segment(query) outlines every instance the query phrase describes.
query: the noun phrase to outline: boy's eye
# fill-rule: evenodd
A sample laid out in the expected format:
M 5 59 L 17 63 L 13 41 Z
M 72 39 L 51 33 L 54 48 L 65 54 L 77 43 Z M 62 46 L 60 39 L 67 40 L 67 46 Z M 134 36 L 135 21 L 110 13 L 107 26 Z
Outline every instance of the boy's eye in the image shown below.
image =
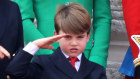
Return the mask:
M 69 38 L 71 38 L 71 36 L 67 35 L 64 37 L 68 39 Z
M 84 38 L 84 36 L 78 36 L 78 38 Z

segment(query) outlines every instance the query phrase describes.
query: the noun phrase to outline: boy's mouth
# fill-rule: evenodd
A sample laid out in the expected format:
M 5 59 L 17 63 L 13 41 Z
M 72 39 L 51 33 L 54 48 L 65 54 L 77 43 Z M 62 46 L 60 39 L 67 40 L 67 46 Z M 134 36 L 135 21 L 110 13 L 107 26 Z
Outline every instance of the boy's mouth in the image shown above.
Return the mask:
M 69 52 L 75 53 L 79 50 L 77 48 L 73 48 L 69 50 L 71 51 Z

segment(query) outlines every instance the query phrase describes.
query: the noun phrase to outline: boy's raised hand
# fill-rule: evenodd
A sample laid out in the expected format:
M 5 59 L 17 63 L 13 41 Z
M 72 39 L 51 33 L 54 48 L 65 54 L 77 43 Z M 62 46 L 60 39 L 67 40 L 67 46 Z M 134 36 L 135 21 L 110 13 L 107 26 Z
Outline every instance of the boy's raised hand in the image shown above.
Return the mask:
M 49 44 L 51 44 L 64 37 L 65 36 L 67 35 L 64 34 L 62 35 L 57 35 L 50 37 L 39 39 L 32 42 L 32 43 L 36 45 L 40 48 L 47 49 L 54 49 L 54 47 Z
M 6 55 L 10 60 L 10 57 L 11 59 L 10 54 L 4 47 L 0 46 L 0 59 L 3 59 Z

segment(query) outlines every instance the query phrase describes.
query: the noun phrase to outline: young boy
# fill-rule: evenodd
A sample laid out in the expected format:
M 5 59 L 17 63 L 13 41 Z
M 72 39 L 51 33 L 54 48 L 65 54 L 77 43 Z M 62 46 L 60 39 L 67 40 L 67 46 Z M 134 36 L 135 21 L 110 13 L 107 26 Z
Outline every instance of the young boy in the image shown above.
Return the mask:
M 90 33 L 90 25 L 91 25 L 90 21 L 90 17 L 87 11 L 80 5 L 76 3 L 71 3 L 69 4 L 60 6 L 56 12 L 55 19 L 55 30 L 54 34 L 55 36 L 47 38 L 44 38 L 36 40 L 31 43 L 28 44 L 24 49 L 19 52 L 13 61 L 9 65 L 7 70 L 12 78 L 25 79 L 106 79 L 106 76 L 105 71 L 103 67 L 86 59 L 83 53 L 84 50 L 89 39 Z M 56 41 L 59 42 L 60 47 L 51 55 L 43 55 L 35 56 L 33 62 L 30 62 L 33 56 L 37 51 L 39 48 L 52 49 L 54 48 L 49 44 L 51 44 Z

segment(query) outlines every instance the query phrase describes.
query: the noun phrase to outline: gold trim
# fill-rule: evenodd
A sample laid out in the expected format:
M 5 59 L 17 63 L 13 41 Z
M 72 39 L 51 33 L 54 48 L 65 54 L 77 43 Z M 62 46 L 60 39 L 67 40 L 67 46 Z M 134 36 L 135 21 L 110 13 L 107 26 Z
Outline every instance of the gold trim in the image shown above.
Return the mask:
M 140 59 L 138 59 L 134 61 L 134 64 L 136 64 L 140 62 Z
M 135 36 L 132 38 L 134 38 L 139 45 L 140 45 L 140 37 Z
M 7 79 L 10 79 L 10 77 L 11 76 L 7 75 Z

